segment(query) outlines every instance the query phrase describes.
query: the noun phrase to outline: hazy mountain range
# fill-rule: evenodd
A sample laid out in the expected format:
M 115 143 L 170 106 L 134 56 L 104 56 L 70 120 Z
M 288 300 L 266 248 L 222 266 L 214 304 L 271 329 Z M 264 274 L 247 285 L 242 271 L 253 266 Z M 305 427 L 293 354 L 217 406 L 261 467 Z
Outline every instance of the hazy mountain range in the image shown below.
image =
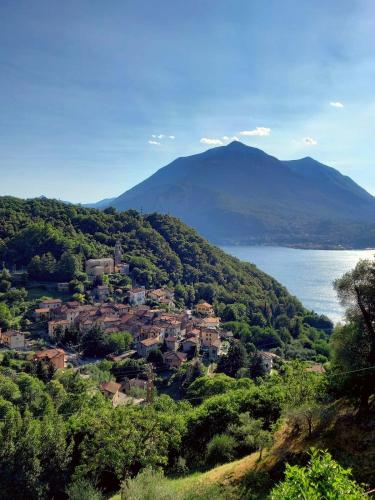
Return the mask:
M 348 177 L 335 170 L 308 157 L 291 161 L 282 161 L 257 149 L 235 141 L 226 146 L 218 147 L 196 155 L 178 158 L 139 184 L 116 198 L 89 205 L 98 208 L 113 206 L 119 210 L 136 209 L 146 213 L 153 212 L 167 213 L 178 217 L 195 228 L 210 241 L 220 244 L 268 244 L 313 247 L 364 247 L 375 246 L 375 198 Z

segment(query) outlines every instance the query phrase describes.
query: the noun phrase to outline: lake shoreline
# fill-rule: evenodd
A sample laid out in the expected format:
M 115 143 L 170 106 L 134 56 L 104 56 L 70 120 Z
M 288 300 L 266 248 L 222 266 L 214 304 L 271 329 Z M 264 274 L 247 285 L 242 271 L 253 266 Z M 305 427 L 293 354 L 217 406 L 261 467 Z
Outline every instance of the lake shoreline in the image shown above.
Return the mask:
M 219 246 L 225 252 L 243 261 L 252 263 L 258 268 L 274 278 L 280 283 L 303 304 L 305 308 L 327 316 L 335 323 L 342 322 L 344 318 L 344 311 L 339 302 L 333 286 L 333 281 L 340 277 L 345 273 L 353 269 L 360 259 L 374 259 L 374 249 L 305 249 L 279 246 L 259 245 L 248 246 L 240 245 Z
M 227 247 L 243 247 L 266 248 L 286 248 L 300 250 L 313 250 L 336 251 L 375 251 L 375 247 L 361 247 L 339 246 L 329 245 L 297 244 L 284 245 L 275 243 L 276 244 L 257 244 L 235 243 L 212 243 L 220 248 Z

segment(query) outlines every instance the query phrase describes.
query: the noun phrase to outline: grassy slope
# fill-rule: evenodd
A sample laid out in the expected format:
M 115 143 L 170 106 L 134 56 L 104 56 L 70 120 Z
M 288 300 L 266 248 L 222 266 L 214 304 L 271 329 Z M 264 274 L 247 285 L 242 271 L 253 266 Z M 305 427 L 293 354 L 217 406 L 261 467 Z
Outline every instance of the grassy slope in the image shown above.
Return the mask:
M 368 489 L 375 488 L 374 464 L 375 460 L 375 413 L 360 419 L 346 402 L 339 401 L 327 407 L 325 420 L 315 427 L 315 431 L 310 440 L 304 435 L 296 436 L 288 425 L 284 425 L 276 434 L 274 447 L 267 453 L 263 453 L 263 458 L 260 462 L 258 451 L 241 459 L 214 468 L 206 472 L 193 474 L 183 477 L 169 480 L 171 486 L 178 493 L 187 493 L 191 491 L 196 491 L 199 486 L 215 484 L 224 485 L 239 485 L 249 471 L 267 471 L 275 483 L 282 479 L 286 462 L 304 465 L 308 459 L 308 450 L 312 447 L 320 449 L 327 449 L 341 465 L 351 468 L 354 476 L 357 481 L 368 485 Z M 115 495 L 111 500 L 120 500 L 120 495 Z

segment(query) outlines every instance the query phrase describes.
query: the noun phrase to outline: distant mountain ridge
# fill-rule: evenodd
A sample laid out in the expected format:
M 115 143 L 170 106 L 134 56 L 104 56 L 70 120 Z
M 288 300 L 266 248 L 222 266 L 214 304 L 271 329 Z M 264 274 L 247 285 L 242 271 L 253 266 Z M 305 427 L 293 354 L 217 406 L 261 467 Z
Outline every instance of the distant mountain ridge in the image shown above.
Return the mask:
M 178 217 L 198 230 L 204 236 L 216 244 L 260 244 L 334 248 L 358 248 L 375 246 L 375 198 L 349 178 L 333 168 L 322 164 L 309 157 L 290 161 L 281 161 L 259 149 L 234 141 L 228 145 L 211 149 L 196 155 L 178 158 L 139 184 L 108 203 L 101 202 L 101 207 L 112 206 L 120 210 L 135 209 L 147 213 L 156 212 L 167 213 Z
M 105 208 L 111 205 L 116 199 L 116 197 L 111 197 L 113 198 L 108 198 L 101 200 L 97 202 L 82 204 L 83 207 L 88 208 L 93 208 L 100 209 Z

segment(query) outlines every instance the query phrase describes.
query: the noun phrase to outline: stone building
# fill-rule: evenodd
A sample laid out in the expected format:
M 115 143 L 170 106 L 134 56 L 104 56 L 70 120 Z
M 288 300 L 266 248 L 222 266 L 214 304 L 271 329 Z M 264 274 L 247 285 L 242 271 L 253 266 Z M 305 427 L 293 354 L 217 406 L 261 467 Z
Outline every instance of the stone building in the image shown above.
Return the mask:
M 95 277 L 102 276 L 105 274 L 110 274 L 114 273 L 114 262 L 113 258 L 101 258 L 99 259 L 90 259 L 85 262 L 85 268 L 89 278 L 94 279 Z

